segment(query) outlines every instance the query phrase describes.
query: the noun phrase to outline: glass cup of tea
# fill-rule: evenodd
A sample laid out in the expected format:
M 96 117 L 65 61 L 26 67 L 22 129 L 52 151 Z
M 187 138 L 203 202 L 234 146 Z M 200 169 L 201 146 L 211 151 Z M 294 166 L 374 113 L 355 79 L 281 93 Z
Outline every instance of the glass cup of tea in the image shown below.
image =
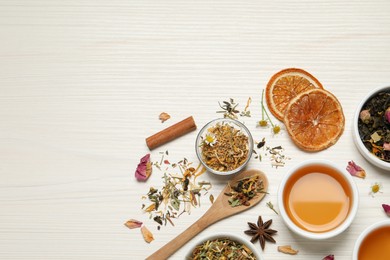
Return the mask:
M 348 228 L 352 222 L 356 214 L 358 207 L 358 191 L 356 185 L 348 172 L 340 168 L 332 162 L 324 160 L 307 160 L 291 168 L 283 178 L 279 187 L 278 194 L 278 203 L 281 215 L 285 223 L 294 233 L 307 238 L 317 240 L 330 238 L 338 235 Z

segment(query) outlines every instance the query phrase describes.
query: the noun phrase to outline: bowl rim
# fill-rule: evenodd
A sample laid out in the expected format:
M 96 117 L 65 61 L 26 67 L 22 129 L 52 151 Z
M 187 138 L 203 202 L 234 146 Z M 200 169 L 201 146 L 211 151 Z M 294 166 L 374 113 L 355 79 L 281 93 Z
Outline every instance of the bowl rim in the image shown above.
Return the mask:
M 234 174 L 239 172 L 246 167 L 246 166 L 249 162 L 252 156 L 254 143 L 252 135 L 249 129 L 241 122 L 237 120 L 228 118 L 218 118 L 210 121 L 203 126 L 198 133 L 195 142 L 195 149 L 198 159 L 203 166 L 210 172 L 217 175 L 226 176 Z M 199 146 L 200 146 L 200 141 L 202 134 L 211 126 L 209 125 L 215 124 L 219 122 L 223 122 L 224 121 L 235 124 L 236 125 L 241 129 L 243 129 L 245 133 L 248 137 L 248 156 L 244 163 L 242 165 L 235 169 L 230 171 L 223 172 L 221 171 L 217 171 L 211 168 L 203 161 Z
M 229 232 L 215 232 L 212 234 L 204 235 L 197 237 L 192 241 L 191 242 L 190 249 L 186 255 L 186 259 L 190 258 L 192 252 L 196 246 L 208 240 L 210 240 L 224 237 L 225 238 L 230 238 L 228 239 L 234 240 L 248 247 L 253 253 L 255 255 L 256 259 L 261 260 L 263 259 L 262 255 L 259 250 L 254 245 L 254 244 L 240 236 L 236 234 Z
M 384 219 L 386 220 L 381 220 L 374 223 L 368 226 L 361 232 L 356 241 L 354 245 L 352 258 L 353 260 L 357 260 L 358 258 L 358 254 L 361 244 L 366 236 L 370 233 L 379 228 L 386 226 L 390 226 L 390 219 Z
M 385 170 L 390 171 L 390 163 L 384 161 L 380 159 L 376 156 L 368 151 L 361 140 L 358 129 L 358 123 L 361 110 L 365 103 L 371 98 L 378 93 L 385 90 L 390 90 L 390 85 L 385 85 L 374 89 L 367 94 L 366 95 L 360 102 L 355 112 L 353 120 L 352 133 L 353 138 L 355 145 L 366 160 L 367 160 L 372 164 L 380 168 Z
M 279 186 L 278 193 L 278 203 L 280 214 L 284 222 L 288 227 L 292 231 L 297 234 L 303 237 L 313 240 L 322 240 L 331 238 L 336 236 L 340 234 L 346 230 L 352 223 L 356 215 L 358 209 L 359 203 L 359 199 L 357 186 L 352 177 L 347 171 L 342 169 L 332 162 L 332 161 L 320 159 L 310 159 L 299 163 L 289 169 L 282 179 Z M 349 214 L 345 220 L 338 226 L 330 231 L 318 233 L 308 231 L 301 228 L 296 225 L 289 217 L 284 207 L 283 196 L 284 188 L 288 180 L 298 169 L 306 167 L 312 165 L 318 165 L 318 164 L 333 168 L 338 172 L 345 178 L 351 189 L 352 195 L 352 203 Z

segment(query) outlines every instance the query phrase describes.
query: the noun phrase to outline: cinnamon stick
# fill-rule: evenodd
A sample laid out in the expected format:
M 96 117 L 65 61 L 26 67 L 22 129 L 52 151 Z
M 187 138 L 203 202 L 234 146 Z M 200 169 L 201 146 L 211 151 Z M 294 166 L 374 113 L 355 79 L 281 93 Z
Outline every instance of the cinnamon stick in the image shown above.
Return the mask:
M 161 131 L 147 138 L 146 139 L 146 143 L 149 149 L 151 150 L 156 148 L 185 134 L 196 129 L 196 125 L 194 120 L 192 116 L 189 117 Z

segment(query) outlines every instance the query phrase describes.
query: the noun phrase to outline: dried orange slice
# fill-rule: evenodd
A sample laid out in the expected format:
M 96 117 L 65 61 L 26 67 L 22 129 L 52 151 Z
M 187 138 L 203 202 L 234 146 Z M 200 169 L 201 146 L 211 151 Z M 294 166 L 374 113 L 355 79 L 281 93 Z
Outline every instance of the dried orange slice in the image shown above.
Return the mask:
M 320 89 L 312 89 L 301 93 L 291 100 L 289 104 L 286 108 L 284 119 L 284 123 L 290 136 L 297 146 L 306 151 L 319 151 L 327 148 L 337 142 L 344 129 L 345 119 L 341 105 L 335 96 L 326 90 Z
M 313 76 L 309 73 L 304 70 L 296 68 L 289 68 L 281 71 L 272 76 L 267 85 L 266 90 L 266 101 L 269 109 L 274 116 L 283 122 L 284 114 L 285 110 L 291 99 L 298 95 L 300 93 L 306 91 L 310 89 L 318 88 L 323 89 L 322 84 Z

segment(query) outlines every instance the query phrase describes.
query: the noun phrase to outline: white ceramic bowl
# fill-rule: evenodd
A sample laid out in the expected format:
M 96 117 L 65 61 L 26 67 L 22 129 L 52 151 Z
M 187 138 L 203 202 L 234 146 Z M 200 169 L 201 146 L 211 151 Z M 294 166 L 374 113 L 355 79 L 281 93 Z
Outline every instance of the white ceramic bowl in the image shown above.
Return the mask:
M 353 251 L 353 255 L 352 259 L 354 260 L 358 260 L 358 255 L 361 244 L 366 236 L 373 231 L 377 229 L 382 227 L 389 226 L 390 228 L 390 219 L 385 220 L 381 221 L 380 221 L 369 226 L 361 233 L 355 243 L 355 245 Z
M 260 246 L 258 243 L 258 249 L 256 246 L 249 241 L 238 235 L 237 235 L 230 233 L 216 233 L 209 235 L 205 235 L 195 239 L 194 240 L 191 244 L 190 250 L 186 256 L 186 259 L 191 259 L 191 257 L 192 253 L 196 246 L 200 245 L 208 240 L 212 240 L 220 238 L 227 238 L 242 244 L 249 248 L 253 253 L 258 260 L 263 260 L 263 258 L 260 253 L 259 250 Z
M 199 132 L 196 139 L 195 146 L 196 153 L 199 160 L 206 169 L 211 172 L 218 175 L 231 175 L 239 172 L 246 167 L 251 158 L 253 150 L 253 139 L 251 134 L 249 130 L 245 125 L 240 122 L 236 120 L 225 118 L 216 119 L 211 121 L 204 126 Z M 206 134 L 209 128 L 214 126 L 217 124 L 228 124 L 239 130 L 248 137 L 248 155 L 244 163 L 237 168 L 233 170 L 229 171 L 218 171 L 211 168 L 204 162 L 202 155 L 202 149 L 201 145 L 202 143 L 202 139 Z
M 383 161 L 373 154 L 366 148 L 361 140 L 358 129 L 358 125 L 359 117 L 361 111 L 364 105 L 367 101 L 378 93 L 384 91 L 390 91 L 390 86 L 384 86 L 373 90 L 369 93 L 362 99 L 355 112 L 353 120 L 353 128 L 352 126 L 353 138 L 354 142 L 360 153 L 372 164 L 385 170 L 390 171 L 390 163 Z
M 327 239 L 338 235 L 344 231 L 349 227 L 356 215 L 358 207 L 358 200 L 359 200 L 357 187 L 354 181 L 350 175 L 347 171 L 340 168 L 330 161 L 314 159 L 315 160 L 309 160 L 299 163 L 290 169 L 283 178 L 280 184 L 278 192 L 278 204 L 282 219 L 291 231 L 303 237 L 314 240 L 318 240 Z M 283 197 L 284 189 L 287 182 L 292 175 L 298 170 L 313 165 L 322 165 L 326 167 L 329 167 L 337 171 L 348 183 L 352 193 L 352 204 L 347 217 L 340 225 L 330 231 L 318 233 L 305 230 L 296 225 L 289 217 L 284 206 Z

